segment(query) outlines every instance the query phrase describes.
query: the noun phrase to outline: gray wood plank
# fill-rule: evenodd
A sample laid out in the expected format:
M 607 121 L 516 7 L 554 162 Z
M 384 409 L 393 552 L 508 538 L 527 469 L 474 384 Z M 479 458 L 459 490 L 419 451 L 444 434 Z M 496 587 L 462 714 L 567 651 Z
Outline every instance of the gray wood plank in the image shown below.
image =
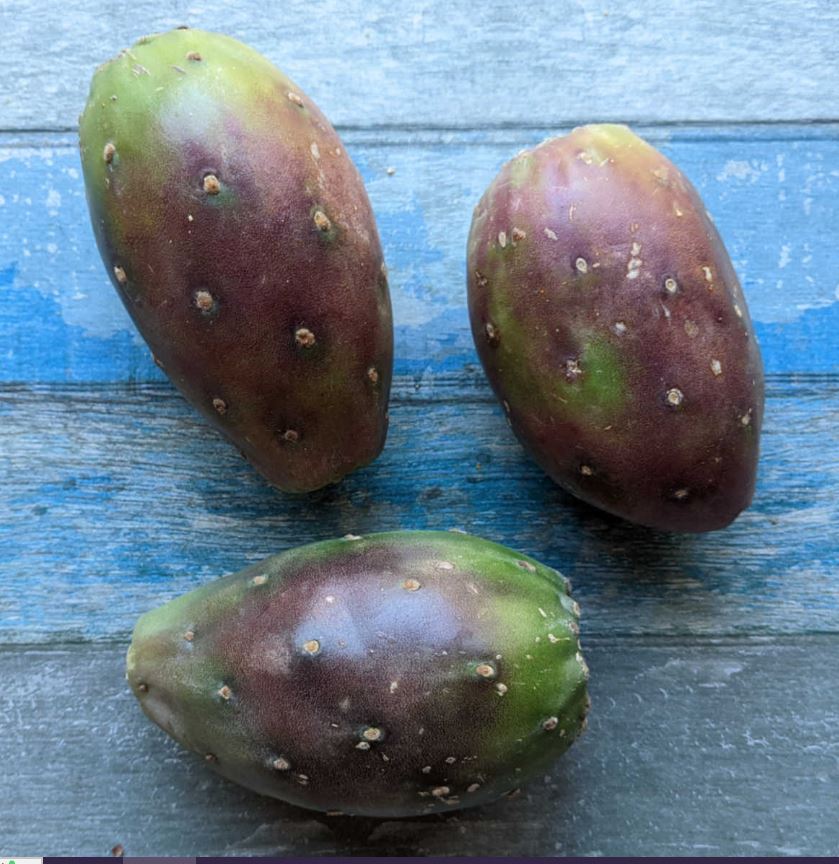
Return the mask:
M 839 379 L 829 377 L 771 378 L 758 491 L 754 505 L 727 530 L 699 536 L 662 534 L 632 526 L 572 500 L 528 461 L 509 429 L 479 370 L 470 375 L 399 378 L 391 408 L 391 432 L 383 455 L 336 486 L 309 496 L 290 496 L 274 491 L 167 386 L 2 388 L 0 396 L 0 538 L 0 641 L 27 642 L 126 635 L 139 614 L 157 603 L 284 548 L 344 534 L 403 528 L 461 528 L 532 554 L 568 574 L 584 608 L 590 634 L 839 632 Z
M 829 0 L 696 0 L 674 3 L 663 0 L 639 0 L 631 4 L 578 0 L 463 3 L 399 0 L 374 4 L 354 0 L 268 4 L 253 2 L 136 0 L 129 4 L 76 0 L 71 15 L 62 0 L 5 0 L 0 9 L 5 48 L 0 57 L 0 128 L 72 128 L 85 99 L 90 76 L 97 65 L 145 33 L 184 24 L 227 32 L 255 46 L 291 74 L 338 125 L 483 126 L 526 122 L 546 126 L 606 118 L 639 121 L 807 120 L 839 117 L 839 73 L 835 45 L 839 8 Z
M 3 846 L 16 854 L 103 854 L 120 842 L 128 854 L 421 855 L 829 855 L 839 849 L 839 739 L 839 678 L 836 637 L 810 637 L 787 641 L 677 642 L 665 639 L 599 640 L 588 645 L 593 705 L 588 731 L 542 781 L 530 784 L 519 798 L 441 818 L 398 821 L 332 820 L 333 828 L 304 811 L 253 795 L 219 778 L 145 720 L 123 681 L 124 643 L 0 649 L 0 676 L 4 690 L 0 764 L 13 767 L 0 787 Z

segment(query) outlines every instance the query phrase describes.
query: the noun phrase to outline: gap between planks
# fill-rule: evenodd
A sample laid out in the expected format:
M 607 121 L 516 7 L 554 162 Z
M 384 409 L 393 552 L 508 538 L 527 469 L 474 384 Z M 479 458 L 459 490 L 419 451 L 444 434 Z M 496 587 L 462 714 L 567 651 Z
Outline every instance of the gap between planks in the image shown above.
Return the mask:
M 805 648 L 809 645 L 835 645 L 839 653 L 839 631 L 816 631 L 796 633 L 738 633 L 708 634 L 688 633 L 675 635 L 666 633 L 621 633 L 606 635 L 600 632 L 589 635 L 581 633 L 581 643 L 584 649 L 604 650 L 608 648 L 628 649 L 634 646 L 681 649 L 710 647 L 719 648 L 755 648 L 777 646 Z M 112 633 L 100 638 L 63 636 L 59 641 L 22 641 L 0 642 L 0 654 L 51 654 L 72 653 L 88 648 L 93 651 L 126 650 L 131 638 L 131 630 L 123 633 Z
M 479 125 L 435 124 L 336 124 L 336 130 L 348 145 L 369 144 L 390 145 L 447 144 L 451 145 L 517 143 L 527 146 L 552 135 L 562 134 L 576 127 L 592 123 L 625 122 L 641 136 L 655 142 L 666 140 L 703 141 L 760 140 L 764 141 L 815 140 L 839 137 L 839 118 L 807 119 L 799 121 L 781 120 L 689 120 L 665 122 L 648 119 L 625 121 L 603 118 L 588 117 L 553 125 L 522 123 L 504 123 Z M 49 147 L 77 147 L 78 126 L 63 127 L 13 127 L 0 129 L 0 147 L 16 148 Z
M 98 401 L 103 395 L 110 400 L 124 398 L 134 400 L 138 396 L 154 399 L 184 399 L 175 387 L 162 375 L 157 379 L 126 381 L 58 382 L 16 381 L 0 383 L 0 398 L 6 396 L 21 401 L 53 398 L 83 402 Z M 414 404 L 425 402 L 445 404 L 450 402 L 492 404 L 497 402 L 478 362 L 464 366 L 462 371 L 394 375 L 390 397 L 391 404 L 409 403 Z M 799 397 L 829 395 L 839 388 L 839 373 L 822 373 L 792 372 L 788 373 L 770 373 L 765 376 L 766 398 L 789 395 L 791 390 Z

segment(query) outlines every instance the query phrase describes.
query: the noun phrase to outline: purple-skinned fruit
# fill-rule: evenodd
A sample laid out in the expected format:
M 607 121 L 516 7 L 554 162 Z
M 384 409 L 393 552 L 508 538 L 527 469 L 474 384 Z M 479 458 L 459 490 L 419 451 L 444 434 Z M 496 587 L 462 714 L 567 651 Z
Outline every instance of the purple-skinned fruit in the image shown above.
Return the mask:
M 158 363 L 191 404 L 219 429 L 270 483 L 285 491 L 308 492 L 335 481 L 378 456 L 385 440 L 392 367 L 392 320 L 387 278 L 375 222 L 363 183 L 336 132 L 309 97 L 264 57 L 234 39 L 198 30 L 181 29 L 142 39 L 97 70 L 80 123 L 80 148 L 90 215 L 99 250 L 115 288 Z
M 664 530 L 696 532 L 725 528 L 750 503 L 754 492 L 764 400 L 762 363 L 743 293 L 722 241 L 693 186 L 673 163 L 623 125 L 590 125 L 522 152 L 503 167 L 475 209 L 468 245 L 468 296 L 473 337 L 484 369 L 518 439 L 551 479 L 584 501 L 636 523 Z
M 556 571 L 502 546 L 460 533 L 413 531 L 347 537 L 293 549 L 208 584 L 144 615 L 136 625 L 127 660 L 128 683 L 149 718 L 222 775 L 262 794 L 315 810 L 384 817 L 417 815 L 479 805 L 513 792 L 563 753 L 586 726 L 588 670 L 579 646 L 579 606 L 570 598 L 568 582 Z

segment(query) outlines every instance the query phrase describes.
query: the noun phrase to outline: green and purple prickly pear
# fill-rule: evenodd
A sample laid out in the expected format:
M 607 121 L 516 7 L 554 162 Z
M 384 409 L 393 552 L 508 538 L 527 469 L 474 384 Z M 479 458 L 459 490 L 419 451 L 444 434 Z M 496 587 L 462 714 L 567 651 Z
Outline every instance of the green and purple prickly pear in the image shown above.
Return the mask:
M 578 606 L 569 596 L 567 581 L 554 570 L 497 544 L 457 533 L 416 531 L 354 536 L 293 549 L 209 584 L 144 615 L 136 626 L 127 661 L 129 683 L 147 716 L 226 777 L 263 794 L 313 809 L 377 816 L 404 816 L 478 805 L 512 791 L 566 750 L 586 725 L 588 670 L 579 649 Z
M 750 503 L 754 491 L 764 399 L 762 364 L 743 294 L 726 250 L 695 189 L 674 164 L 622 125 L 591 125 L 524 151 L 504 166 L 475 209 L 468 246 L 469 309 L 473 334 L 482 364 L 519 440 L 550 477 L 582 500 L 634 522 L 666 530 L 703 531 L 725 527 Z
M 96 71 L 80 125 L 81 154 L 92 224 L 103 260 L 117 291 L 159 363 L 188 400 L 226 436 L 272 484 L 289 491 L 309 491 L 335 481 L 378 456 L 385 440 L 392 365 L 392 321 L 386 274 L 373 214 L 361 179 L 333 128 L 307 95 L 262 56 L 234 39 L 197 30 L 182 29 L 142 39 Z

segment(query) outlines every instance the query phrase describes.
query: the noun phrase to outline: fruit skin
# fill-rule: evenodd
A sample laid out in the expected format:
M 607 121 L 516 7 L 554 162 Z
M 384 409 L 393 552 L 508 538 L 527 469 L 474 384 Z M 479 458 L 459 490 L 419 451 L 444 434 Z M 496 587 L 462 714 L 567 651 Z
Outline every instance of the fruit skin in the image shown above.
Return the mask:
M 268 481 L 285 491 L 317 489 L 374 460 L 384 445 L 393 355 L 391 309 L 385 268 L 373 214 L 361 179 L 331 125 L 302 90 L 258 53 L 229 37 L 197 30 L 183 29 L 144 38 L 96 71 L 80 125 L 80 146 L 90 214 L 99 249 L 114 286 L 158 362 L 187 399 L 233 443 Z
M 754 492 L 764 400 L 762 364 L 745 300 L 724 245 L 693 186 L 671 162 L 623 125 L 590 125 L 521 153 L 503 167 L 476 207 L 468 243 L 468 295 L 473 335 L 482 364 L 519 440 L 549 477 L 582 500 L 629 520 L 658 529 L 699 532 L 725 527 L 750 503 Z
M 585 726 L 588 670 L 579 649 L 578 607 L 568 594 L 568 581 L 549 567 L 497 544 L 455 532 L 388 532 L 319 543 L 293 549 L 209 584 L 144 615 L 137 624 L 127 658 L 128 681 L 147 716 L 226 777 L 264 794 L 312 809 L 375 816 L 407 816 L 481 804 L 513 790 L 566 750 Z

